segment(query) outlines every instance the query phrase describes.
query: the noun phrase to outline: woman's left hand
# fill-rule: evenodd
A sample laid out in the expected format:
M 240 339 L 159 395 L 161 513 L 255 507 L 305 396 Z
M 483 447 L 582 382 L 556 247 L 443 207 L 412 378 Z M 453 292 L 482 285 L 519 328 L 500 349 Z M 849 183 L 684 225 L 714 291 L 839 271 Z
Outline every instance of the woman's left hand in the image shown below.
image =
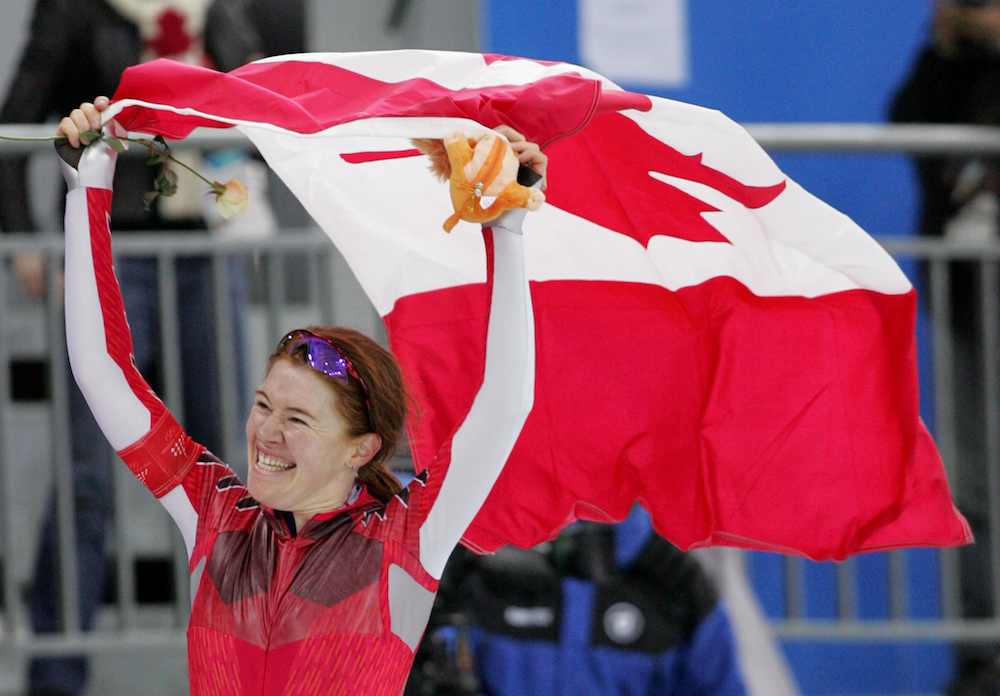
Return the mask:
M 545 179 L 548 159 L 537 144 L 526 140 L 522 134 L 507 125 L 501 125 L 494 128 L 495 131 L 505 136 L 510 143 L 512 150 L 520 163 L 531 168 L 535 172 L 543 177 L 542 187 L 545 188 Z

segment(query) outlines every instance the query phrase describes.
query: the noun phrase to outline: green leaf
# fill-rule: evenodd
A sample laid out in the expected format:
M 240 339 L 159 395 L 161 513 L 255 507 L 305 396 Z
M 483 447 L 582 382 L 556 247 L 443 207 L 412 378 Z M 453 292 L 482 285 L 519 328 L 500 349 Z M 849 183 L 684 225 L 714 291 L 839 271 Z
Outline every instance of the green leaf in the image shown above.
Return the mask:
M 125 152 L 126 148 L 123 142 L 117 138 L 112 136 L 109 136 L 104 139 L 107 144 L 116 152 L 120 154 Z
M 154 184 L 157 192 L 161 195 L 166 197 L 173 196 L 177 190 L 177 178 L 176 173 L 164 166 L 156 178 Z
M 97 140 L 101 139 L 102 135 L 100 131 L 91 130 L 87 130 L 80 134 L 80 139 L 83 144 L 88 145 Z
M 157 135 L 151 140 L 145 140 L 143 144 L 147 147 L 150 156 L 148 162 L 150 165 L 161 164 L 166 164 L 170 158 L 170 149 L 167 143 L 162 136 Z
M 160 195 L 158 191 L 148 191 L 143 194 L 143 204 L 146 211 L 150 211 L 154 203 Z
M 177 174 L 171 169 L 166 166 L 162 166 L 155 182 L 156 189 L 162 196 L 169 197 L 175 195 L 177 191 Z

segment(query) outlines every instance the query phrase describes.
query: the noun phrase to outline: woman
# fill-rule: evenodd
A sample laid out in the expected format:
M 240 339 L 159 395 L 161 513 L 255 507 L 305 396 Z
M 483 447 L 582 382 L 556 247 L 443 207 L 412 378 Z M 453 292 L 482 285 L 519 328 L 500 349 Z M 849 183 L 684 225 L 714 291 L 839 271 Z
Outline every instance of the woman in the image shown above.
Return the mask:
M 105 435 L 128 466 L 168 510 L 180 529 L 188 550 L 193 602 L 188 634 L 191 694 L 400 694 L 424 628 L 444 564 L 500 472 L 493 463 L 470 472 L 463 466 L 421 472 L 408 488 L 402 488 L 386 467 L 403 425 L 406 401 L 399 369 L 391 355 L 359 333 L 334 326 L 289 332 L 274 349 L 246 425 L 249 478 L 245 486 L 229 468 L 189 437 L 143 380 L 130 360 L 131 340 L 112 266 L 108 223 L 115 152 L 101 142 L 85 149 L 77 168 L 62 163 L 68 186 L 66 213 L 66 338 L 74 375 Z M 494 271 L 486 375 L 476 401 L 515 415 L 528 413 L 532 396 L 521 377 L 530 366 L 509 359 L 511 342 L 531 345 L 533 323 L 517 215 L 494 222 Z M 108 99 L 83 104 L 61 121 L 58 131 L 76 148 L 82 131 L 99 128 Z M 512 129 L 501 128 L 521 162 L 544 176 L 546 157 Z M 455 439 L 456 448 L 478 433 L 488 433 L 475 404 Z M 484 459 L 502 464 L 504 456 Z

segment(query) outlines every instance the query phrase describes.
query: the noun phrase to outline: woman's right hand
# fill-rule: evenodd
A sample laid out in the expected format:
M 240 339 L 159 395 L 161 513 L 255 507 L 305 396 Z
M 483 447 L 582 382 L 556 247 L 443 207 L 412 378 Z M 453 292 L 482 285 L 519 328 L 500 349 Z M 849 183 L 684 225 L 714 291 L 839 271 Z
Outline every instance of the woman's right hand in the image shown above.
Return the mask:
M 59 125 L 56 131 L 56 135 L 66 137 L 70 145 L 75 148 L 80 146 L 80 135 L 89 130 L 99 131 L 102 125 L 100 113 L 110 107 L 110 100 L 104 96 L 98 96 L 93 103 L 87 102 L 83 103 L 60 121 Z

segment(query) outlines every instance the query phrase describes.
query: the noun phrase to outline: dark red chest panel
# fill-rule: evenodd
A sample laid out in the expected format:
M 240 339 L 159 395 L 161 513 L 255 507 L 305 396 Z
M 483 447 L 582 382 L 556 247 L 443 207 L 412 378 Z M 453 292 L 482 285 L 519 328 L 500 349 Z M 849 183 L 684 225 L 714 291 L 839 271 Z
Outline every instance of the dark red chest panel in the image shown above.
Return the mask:
M 246 511 L 246 518 L 238 529 L 209 533 L 212 539 L 192 611 L 191 623 L 227 633 L 264 649 L 303 639 L 319 624 L 323 626 L 322 615 L 337 604 L 370 588 L 371 600 L 378 602 L 377 587 L 383 564 L 383 541 L 355 532 L 356 520 L 361 509 L 350 510 L 330 519 L 308 524 L 300 535 L 291 536 L 282 520 L 260 510 Z

